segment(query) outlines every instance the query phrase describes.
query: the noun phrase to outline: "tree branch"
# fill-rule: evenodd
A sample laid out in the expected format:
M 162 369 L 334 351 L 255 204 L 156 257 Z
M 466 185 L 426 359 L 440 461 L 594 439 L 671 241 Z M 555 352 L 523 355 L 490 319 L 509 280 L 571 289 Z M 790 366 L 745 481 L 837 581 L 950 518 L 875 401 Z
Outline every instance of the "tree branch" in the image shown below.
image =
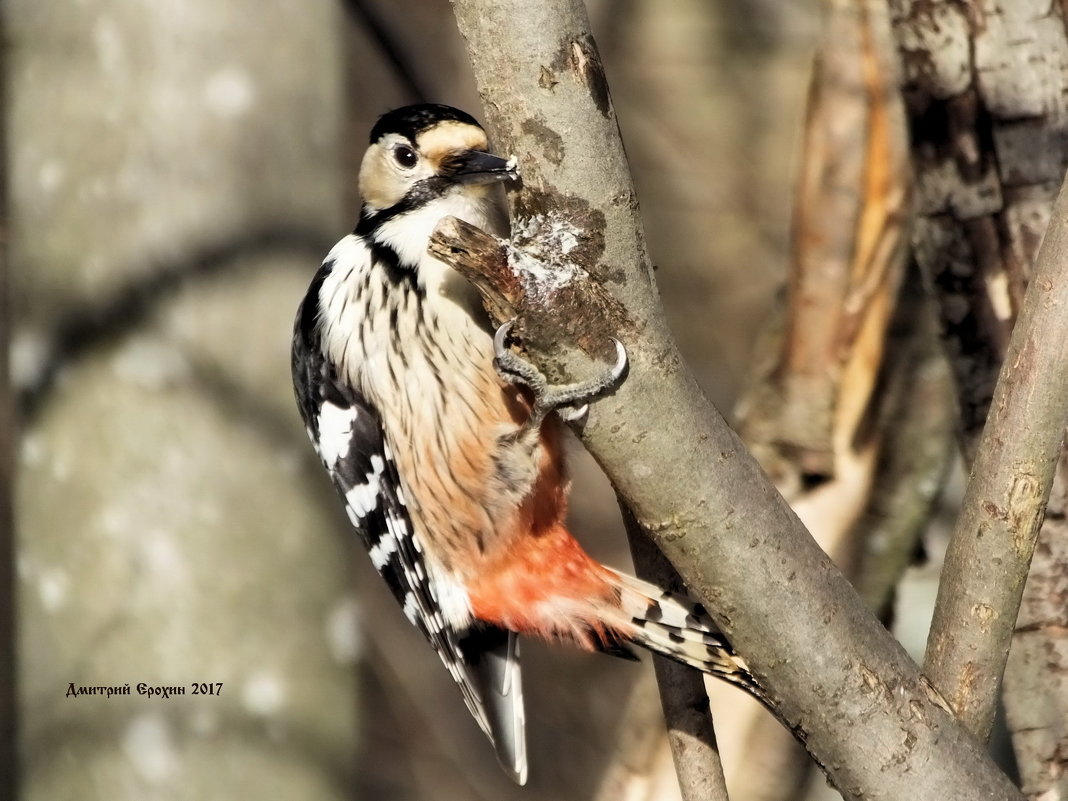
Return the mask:
M 1041 525 L 1068 416 L 1068 286 L 1063 267 L 1068 257 L 1068 185 L 1065 181 L 1058 196 L 1010 342 L 945 562 L 925 662 L 926 672 L 949 701 L 960 719 L 981 737 L 989 737 L 1011 638 L 1037 536 Z
M 887 433 L 874 482 L 879 488 L 855 528 L 863 534 L 854 583 L 865 602 L 885 620 L 890 617 L 896 587 L 916 556 L 917 544 L 932 518 L 957 449 L 957 419 L 951 370 L 938 340 L 933 301 L 921 285 L 914 265 L 910 270 L 888 343 L 888 363 L 881 394 L 885 397 L 878 427 Z
M 978 744 L 948 715 L 906 654 L 862 603 L 853 589 L 817 546 L 701 391 L 679 356 L 658 303 L 635 198 L 604 74 L 581 4 L 573 0 L 453 0 L 458 22 L 468 45 L 489 128 L 501 152 L 518 154 L 524 185 L 512 202 L 513 227 L 521 236 L 528 228 L 568 230 L 556 252 L 585 266 L 596 285 L 611 288 L 609 315 L 595 306 L 556 309 L 557 317 L 580 319 L 588 342 L 619 337 L 629 349 L 631 373 L 617 392 L 594 405 L 580 436 L 643 525 L 780 703 L 780 711 L 845 795 L 865 799 L 1020 798 L 1010 782 L 996 769 Z M 540 290 L 554 282 L 571 285 L 570 275 L 536 266 L 518 273 Z M 546 355 L 533 325 L 528 325 L 531 356 L 544 366 Z M 579 361 L 555 349 L 551 357 L 581 375 Z M 524 323 L 526 310 L 556 293 L 547 294 L 516 309 Z M 587 283 L 575 276 L 580 298 Z
M 655 654 L 653 662 L 677 777 L 683 801 L 728 801 L 727 789 L 702 672 Z M 620 504 L 637 575 L 666 589 L 680 592 L 684 590 L 681 580 L 674 568 L 652 542 L 647 532 L 643 531 L 621 498 Z

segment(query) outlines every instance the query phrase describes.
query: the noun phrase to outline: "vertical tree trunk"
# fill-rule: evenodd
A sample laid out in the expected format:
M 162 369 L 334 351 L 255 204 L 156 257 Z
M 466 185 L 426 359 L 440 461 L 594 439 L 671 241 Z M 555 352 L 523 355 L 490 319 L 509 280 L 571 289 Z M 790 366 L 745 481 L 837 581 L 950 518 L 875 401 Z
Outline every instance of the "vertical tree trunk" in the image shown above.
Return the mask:
M 902 59 L 917 186 L 918 222 L 912 239 L 916 257 L 928 276 L 941 303 L 944 334 L 957 380 L 966 455 L 972 454 L 985 420 L 1000 366 L 1033 261 L 1068 162 L 1064 125 L 1068 79 L 1068 47 L 1060 5 L 1037 2 L 924 2 L 920 0 L 890 0 Z
M 340 59 L 336 7 L 247 0 L 158 4 L 16 0 L 3 5 L 9 49 L 10 133 L 16 308 L 16 373 L 28 404 L 20 453 L 18 494 L 22 788 L 24 801 L 277 798 L 335 801 L 351 798 L 355 744 L 354 607 L 349 588 L 347 539 L 338 535 L 336 504 L 295 414 L 287 368 L 292 316 L 310 277 L 339 230 Z
M 865 585 L 859 573 L 898 551 L 878 597 L 869 601 L 874 610 L 884 610 L 931 509 L 931 485 L 938 488 L 953 428 L 944 424 L 952 396 L 920 408 L 905 398 L 921 385 L 915 361 L 923 335 L 923 306 L 910 297 L 900 315 L 895 310 L 906 270 L 911 172 L 895 45 L 885 1 L 830 0 L 823 4 L 823 32 L 809 83 L 804 135 L 795 190 L 787 291 L 778 314 L 785 319 L 768 325 L 751 382 L 736 408 L 738 432 L 822 548 L 857 587 Z M 760 710 L 750 706 L 745 743 L 743 768 L 728 774 L 730 791 L 765 801 L 796 797 L 812 762 L 785 731 Z M 934 450 L 933 470 L 911 450 L 906 461 L 899 437 L 921 425 L 928 440 L 945 445 Z M 877 559 L 864 559 L 869 547 Z

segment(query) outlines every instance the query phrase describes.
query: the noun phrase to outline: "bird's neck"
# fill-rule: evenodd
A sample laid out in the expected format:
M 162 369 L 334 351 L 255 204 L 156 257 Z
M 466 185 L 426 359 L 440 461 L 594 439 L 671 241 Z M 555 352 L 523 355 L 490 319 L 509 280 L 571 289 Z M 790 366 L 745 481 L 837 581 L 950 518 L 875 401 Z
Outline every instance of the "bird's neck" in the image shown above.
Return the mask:
M 365 206 L 355 232 L 375 245 L 384 246 L 393 252 L 402 268 L 421 271 L 429 260 L 442 267 L 440 262 L 428 256 L 427 249 L 430 237 L 438 223 L 447 216 L 454 216 L 480 228 L 496 233 L 492 202 L 485 196 L 457 192 L 436 199 L 419 207 L 402 209 L 398 214 L 397 207 L 381 210 Z M 431 276 L 419 276 L 425 280 Z
M 355 232 L 367 241 L 380 260 L 391 264 L 402 275 L 411 278 L 434 308 L 438 299 L 458 306 L 481 325 L 481 319 L 484 315 L 475 289 L 454 270 L 427 252 L 430 236 L 439 222 L 447 216 L 455 216 L 471 224 L 494 233 L 500 232 L 499 216 L 490 196 L 467 192 L 453 192 L 416 208 L 378 210 L 365 206 Z

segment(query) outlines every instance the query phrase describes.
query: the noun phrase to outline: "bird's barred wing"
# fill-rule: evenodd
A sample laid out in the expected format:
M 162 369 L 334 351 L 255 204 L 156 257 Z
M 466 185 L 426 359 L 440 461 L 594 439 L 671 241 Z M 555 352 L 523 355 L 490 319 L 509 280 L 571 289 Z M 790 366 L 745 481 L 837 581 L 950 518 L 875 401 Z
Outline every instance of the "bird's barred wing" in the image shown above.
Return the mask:
M 429 570 L 410 517 L 396 465 L 376 410 L 355 388 L 340 380 L 333 365 L 323 355 L 313 318 L 308 320 L 303 308 L 298 314 L 292 354 L 293 375 L 297 401 L 310 438 L 345 503 L 347 514 L 367 549 L 374 567 L 386 582 L 407 617 L 429 641 L 459 687 L 471 715 L 494 744 L 503 766 L 522 784 L 527 771 L 523 725 L 523 709 L 516 634 L 502 631 L 457 631 L 443 616 L 433 573 Z M 304 304 L 318 302 L 315 281 Z

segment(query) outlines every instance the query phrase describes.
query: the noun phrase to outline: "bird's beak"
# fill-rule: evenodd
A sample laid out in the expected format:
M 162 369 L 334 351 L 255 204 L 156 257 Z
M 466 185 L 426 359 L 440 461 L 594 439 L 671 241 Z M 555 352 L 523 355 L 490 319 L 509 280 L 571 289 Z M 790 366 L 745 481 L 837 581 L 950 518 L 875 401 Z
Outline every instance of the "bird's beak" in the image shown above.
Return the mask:
M 515 157 L 506 160 L 490 153 L 474 150 L 464 150 L 456 153 L 450 158 L 446 169 L 448 173 L 456 182 L 464 184 L 485 184 L 517 179 L 519 175 L 517 163 Z

